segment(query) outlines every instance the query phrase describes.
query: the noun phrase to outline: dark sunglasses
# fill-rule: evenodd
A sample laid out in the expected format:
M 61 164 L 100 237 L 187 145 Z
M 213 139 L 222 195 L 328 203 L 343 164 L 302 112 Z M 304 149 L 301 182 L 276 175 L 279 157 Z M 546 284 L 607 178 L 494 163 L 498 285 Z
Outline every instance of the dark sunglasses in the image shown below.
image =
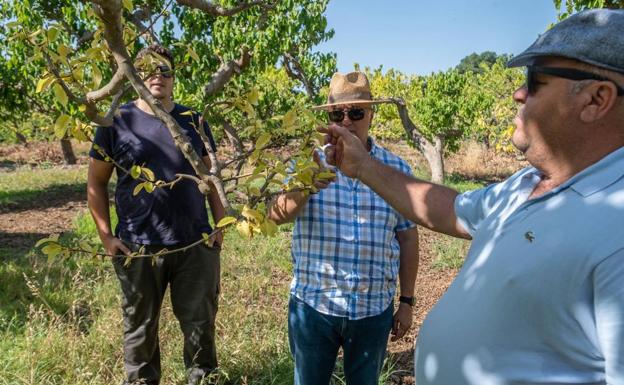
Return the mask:
M 615 81 L 593 73 L 575 69 L 568 68 L 533 66 L 527 66 L 526 73 L 526 83 L 528 94 L 534 94 L 537 90 L 538 85 L 542 83 L 536 79 L 536 74 L 543 74 L 576 81 L 587 80 L 608 81 L 612 83 L 616 86 L 618 96 L 624 95 L 624 88 L 618 85 Z
M 156 66 L 156 72 L 152 73 L 148 73 L 148 72 L 143 70 L 139 70 L 144 78 L 147 79 L 152 76 L 159 75 L 163 77 L 164 78 L 172 78 L 173 76 L 173 72 L 171 68 L 169 66 L 165 65 L 158 65 L 160 66 Z
M 352 108 L 345 110 L 340 110 L 328 111 L 328 117 L 331 122 L 339 123 L 343 121 L 345 116 L 345 112 L 346 110 L 347 115 L 351 121 L 359 121 L 365 117 L 365 109 L 361 108 Z

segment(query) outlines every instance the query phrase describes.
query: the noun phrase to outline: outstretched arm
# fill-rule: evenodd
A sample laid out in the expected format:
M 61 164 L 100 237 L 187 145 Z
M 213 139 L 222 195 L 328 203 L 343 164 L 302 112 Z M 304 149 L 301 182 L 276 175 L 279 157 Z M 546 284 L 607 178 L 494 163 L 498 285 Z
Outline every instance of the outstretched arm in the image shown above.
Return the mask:
M 331 145 L 326 148 L 326 155 L 328 163 L 335 165 L 347 176 L 358 178 L 378 194 L 406 218 L 435 231 L 458 237 L 470 239 L 470 235 L 458 221 L 454 208 L 454 202 L 458 192 L 450 188 L 414 178 L 376 160 L 371 157 L 357 137 L 344 128 L 337 125 L 332 124 L 318 130 L 327 134 L 326 141 Z

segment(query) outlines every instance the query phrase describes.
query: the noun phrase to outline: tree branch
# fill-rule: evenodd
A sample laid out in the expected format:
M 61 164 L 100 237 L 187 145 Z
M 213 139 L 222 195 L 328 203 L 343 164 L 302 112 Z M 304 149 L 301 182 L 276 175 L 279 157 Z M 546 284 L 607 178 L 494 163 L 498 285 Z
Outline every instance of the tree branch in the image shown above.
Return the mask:
M 299 61 L 296 57 L 289 53 L 284 53 L 283 60 L 284 68 L 291 79 L 300 81 L 303 84 L 310 99 L 315 99 L 318 94 L 307 77 Z
M 231 61 L 227 63 L 223 63 L 213 75 L 210 81 L 204 88 L 205 95 L 210 96 L 215 94 L 221 90 L 225 85 L 234 75 L 239 73 L 250 64 L 251 56 L 249 49 L 246 47 L 241 48 L 241 49 L 241 55 L 239 59 Z
M 219 16 L 231 16 L 253 7 L 259 5 L 264 5 L 267 3 L 263 0 L 258 0 L 242 3 L 239 4 L 230 8 L 222 7 L 214 4 L 210 1 L 206 0 L 176 0 L 179 5 L 187 6 L 191 8 L 200 10 L 208 14 L 216 17 Z
M 104 86 L 98 90 L 87 92 L 86 99 L 87 103 L 93 103 L 104 99 L 110 96 L 115 94 L 122 88 L 125 78 L 124 72 L 119 66 L 115 73 L 109 82 L 109 83 Z

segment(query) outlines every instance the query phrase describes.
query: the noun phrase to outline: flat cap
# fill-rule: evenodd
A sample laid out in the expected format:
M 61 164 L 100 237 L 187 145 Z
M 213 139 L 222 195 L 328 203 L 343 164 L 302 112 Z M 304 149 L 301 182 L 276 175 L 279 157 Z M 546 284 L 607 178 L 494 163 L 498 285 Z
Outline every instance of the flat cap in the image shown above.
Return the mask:
M 536 58 L 548 56 L 558 56 L 573 59 L 617 72 L 624 73 L 624 10 L 600 9 L 592 9 L 577 13 L 558 23 L 541 35 L 528 49 L 511 59 L 507 65 L 511 67 L 530 65 Z

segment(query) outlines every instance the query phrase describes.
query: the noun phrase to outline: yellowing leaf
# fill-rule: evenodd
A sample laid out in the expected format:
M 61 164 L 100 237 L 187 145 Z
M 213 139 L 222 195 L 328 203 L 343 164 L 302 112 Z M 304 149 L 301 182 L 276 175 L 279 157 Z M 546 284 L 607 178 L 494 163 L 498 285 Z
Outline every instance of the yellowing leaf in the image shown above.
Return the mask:
M 236 227 L 239 233 L 244 236 L 250 238 L 252 235 L 251 229 L 249 223 L 250 222 L 244 221 L 243 222 L 239 222 Z
M 94 64 L 92 68 L 93 74 L 92 73 L 93 79 L 93 83 L 92 81 L 93 88 L 97 88 L 101 84 L 102 78 L 102 74 L 99 68 L 95 65 Z
M 260 196 L 261 194 L 259 187 L 253 186 L 249 188 L 249 193 L 253 196 Z
M 260 149 L 264 148 L 271 138 L 271 135 L 268 133 L 264 133 L 257 139 L 255 147 L 256 149 Z
M 64 114 L 61 114 L 57 119 L 55 123 L 54 128 L 55 136 L 60 139 L 64 138 L 66 136 L 68 124 L 69 123 L 71 119 L 68 115 Z
M 141 190 L 145 187 L 145 183 L 140 183 L 136 185 L 133 191 L 133 196 L 134 196 L 138 195 Z
M 154 191 L 155 185 L 153 183 L 149 182 L 144 182 L 145 186 L 145 189 L 148 193 L 152 193 Z
M 193 111 L 192 110 L 188 110 L 186 111 L 185 111 L 179 114 L 179 115 L 186 116 L 191 116 L 193 115 Z
M 153 181 L 155 180 L 155 175 L 153 171 L 148 168 L 144 167 L 141 169 L 143 174 L 145 175 L 148 180 Z
M 200 59 L 197 53 L 189 46 L 187 49 L 187 51 L 190 57 L 194 60 L 198 62 L 200 61 Z
M 229 216 L 227 216 L 223 218 L 217 223 L 216 227 L 221 228 L 236 222 L 237 221 L 235 217 Z
M 58 53 L 61 58 L 66 65 L 67 63 L 67 58 L 69 54 L 70 54 L 72 50 L 70 48 L 63 44 L 59 44 L 58 49 Z
M 36 93 L 39 93 L 45 91 L 50 85 L 54 83 L 56 79 L 52 76 L 48 75 L 38 80 L 36 88 Z
M 262 231 L 265 235 L 272 236 L 276 234 L 278 229 L 277 225 L 273 220 L 269 219 L 266 220 L 266 221 L 262 223 L 261 228 Z
M 255 220 L 257 222 L 262 222 L 263 218 L 263 215 L 256 210 L 252 209 L 247 206 L 246 205 L 243 209 L 241 214 L 246 218 Z
M 132 0 L 123 0 L 123 5 L 126 10 L 131 11 L 133 10 L 133 4 Z
M 258 105 L 259 97 L 259 93 L 258 89 L 254 88 L 247 94 L 247 100 L 250 104 L 255 106 Z
M 287 112 L 284 116 L 282 123 L 282 128 L 285 129 L 290 128 L 295 124 L 297 117 L 297 113 L 295 109 L 291 109 L 291 110 Z
M 60 84 L 56 83 L 55 83 L 53 87 L 53 89 L 56 99 L 64 106 L 66 106 L 68 101 L 68 97 L 64 90 L 63 89 Z

